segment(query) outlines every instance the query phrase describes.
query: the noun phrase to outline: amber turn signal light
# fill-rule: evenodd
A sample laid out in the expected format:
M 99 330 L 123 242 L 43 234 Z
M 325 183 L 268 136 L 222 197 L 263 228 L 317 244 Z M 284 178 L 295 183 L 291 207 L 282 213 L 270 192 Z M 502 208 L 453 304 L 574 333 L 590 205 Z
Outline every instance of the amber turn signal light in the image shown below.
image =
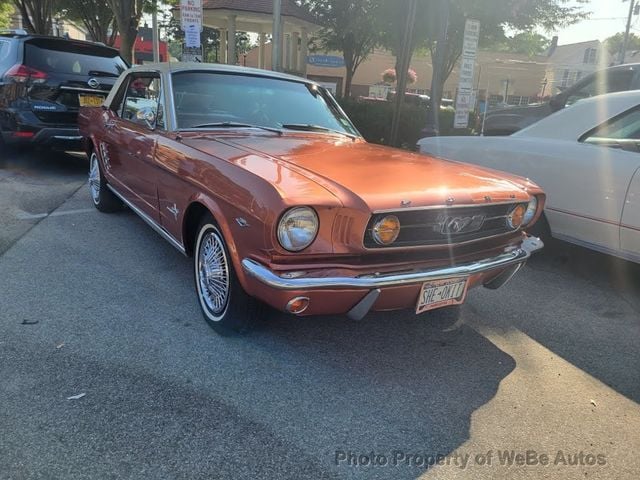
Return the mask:
M 519 228 L 523 223 L 525 213 L 527 209 L 525 205 L 518 205 L 511 211 L 507 217 L 507 221 L 510 228 L 515 229 Z
M 377 221 L 374 225 L 372 231 L 372 236 L 377 243 L 381 245 L 391 245 L 397 238 L 400 231 L 400 223 L 398 219 L 395 215 L 388 215 Z

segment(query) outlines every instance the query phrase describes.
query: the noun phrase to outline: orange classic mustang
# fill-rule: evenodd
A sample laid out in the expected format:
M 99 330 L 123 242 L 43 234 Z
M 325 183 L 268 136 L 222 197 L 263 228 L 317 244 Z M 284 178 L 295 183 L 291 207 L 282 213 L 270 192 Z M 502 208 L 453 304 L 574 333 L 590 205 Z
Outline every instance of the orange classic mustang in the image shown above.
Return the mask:
M 101 107 L 81 108 L 79 121 L 90 162 L 89 182 L 91 197 L 98 210 L 109 213 L 127 205 L 183 254 L 193 257 L 195 288 L 205 320 L 219 332 L 246 330 L 263 304 L 297 315 L 342 314 L 359 320 L 371 310 L 413 309 L 416 313 L 462 303 L 469 288 L 481 285 L 495 289 L 507 282 L 543 243 L 524 232 L 539 218 L 546 197 L 539 187 L 525 179 L 473 166 L 369 144 L 362 138 L 328 91 L 306 79 L 265 71 L 218 65 L 165 63 L 137 66 L 124 72 Z

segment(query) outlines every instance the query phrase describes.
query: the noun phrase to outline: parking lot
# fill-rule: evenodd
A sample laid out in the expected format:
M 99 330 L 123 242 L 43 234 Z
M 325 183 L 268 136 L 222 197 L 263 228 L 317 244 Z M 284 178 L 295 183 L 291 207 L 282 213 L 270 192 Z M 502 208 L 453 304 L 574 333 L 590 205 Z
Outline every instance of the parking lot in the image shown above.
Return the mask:
M 376 313 L 357 323 L 340 317 L 300 318 L 275 313 L 244 337 L 220 337 L 204 323 L 193 291 L 192 264 L 129 211 L 106 216 L 93 209 L 85 183 L 87 164 L 83 158 L 47 152 L 21 152 L 0 162 L 0 479 L 147 478 L 151 479 L 298 478 L 596 478 L 637 479 L 640 475 L 640 266 L 553 241 L 509 284 L 498 290 L 475 289 L 463 307 L 464 326 L 454 335 L 444 335 L 438 327 L 442 311 L 415 317 L 412 312 Z

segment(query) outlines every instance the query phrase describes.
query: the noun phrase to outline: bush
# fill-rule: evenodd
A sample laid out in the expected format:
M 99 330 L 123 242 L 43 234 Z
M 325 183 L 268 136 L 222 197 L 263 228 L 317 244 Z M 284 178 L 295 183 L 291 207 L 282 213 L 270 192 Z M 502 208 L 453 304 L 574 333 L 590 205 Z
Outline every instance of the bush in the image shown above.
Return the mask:
M 394 107 L 392 102 L 384 101 L 358 101 L 351 99 L 339 99 L 339 103 L 357 128 L 367 141 L 388 146 L 389 142 Z M 413 150 L 418 140 L 424 136 L 421 132 L 425 127 L 427 120 L 428 109 L 417 105 L 405 104 L 401 112 L 399 131 L 399 143 L 402 148 Z M 440 125 L 440 134 L 444 136 L 451 135 L 467 135 L 471 133 L 471 129 L 453 129 L 454 110 L 449 108 L 441 109 L 439 117 Z

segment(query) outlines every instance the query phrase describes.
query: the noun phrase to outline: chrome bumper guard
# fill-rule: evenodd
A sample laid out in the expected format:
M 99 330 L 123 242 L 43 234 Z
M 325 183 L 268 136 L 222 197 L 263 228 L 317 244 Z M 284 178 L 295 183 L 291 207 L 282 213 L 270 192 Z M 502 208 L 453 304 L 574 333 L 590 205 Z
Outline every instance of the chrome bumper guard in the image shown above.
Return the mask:
M 338 289 L 342 288 L 355 289 L 377 289 L 385 287 L 398 286 L 462 276 L 468 276 L 492 270 L 513 267 L 486 284 L 487 288 L 497 288 L 508 281 L 535 251 L 542 249 L 544 245 L 539 238 L 528 236 L 522 242 L 520 246 L 491 258 L 454 266 L 434 269 L 416 270 L 386 274 L 376 274 L 353 277 L 309 277 L 285 278 L 280 276 L 254 260 L 246 258 L 242 260 L 242 266 L 245 273 L 273 289 L 287 290 Z

